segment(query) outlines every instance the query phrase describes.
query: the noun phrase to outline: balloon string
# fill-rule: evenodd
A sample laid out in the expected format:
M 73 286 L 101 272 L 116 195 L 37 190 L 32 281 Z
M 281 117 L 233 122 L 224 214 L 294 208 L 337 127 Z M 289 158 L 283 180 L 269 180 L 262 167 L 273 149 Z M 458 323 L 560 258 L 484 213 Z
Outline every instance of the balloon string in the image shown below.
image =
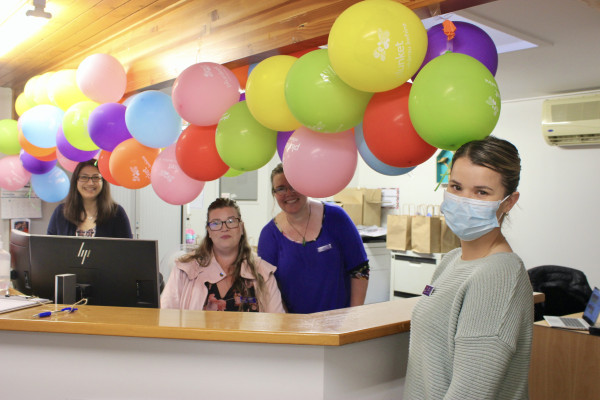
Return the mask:
M 447 38 L 446 48 L 446 52 L 452 52 L 453 50 L 453 40 L 455 36 L 456 28 L 452 21 L 448 20 L 444 20 L 442 24 L 443 24 L 443 31 Z

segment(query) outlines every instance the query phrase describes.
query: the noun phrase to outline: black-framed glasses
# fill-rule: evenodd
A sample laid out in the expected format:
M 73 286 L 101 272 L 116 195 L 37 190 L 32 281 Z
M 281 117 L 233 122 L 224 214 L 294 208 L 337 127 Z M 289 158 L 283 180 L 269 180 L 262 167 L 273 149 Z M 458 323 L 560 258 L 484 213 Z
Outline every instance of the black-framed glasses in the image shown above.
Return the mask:
M 276 195 L 284 195 L 287 191 L 291 192 L 295 192 L 297 193 L 293 187 L 289 186 L 282 185 L 274 188 L 273 191 Z
M 224 221 L 216 219 L 211 221 L 209 221 L 207 225 L 210 230 L 214 231 L 218 231 L 222 229 L 223 224 L 225 224 L 227 228 L 231 229 L 236 228 L 238 227 L 241 220 L 240 218 L 234 217 L 229 217 L 228 219 Z
M 78 177 L 78 181 L 84 183 L 88 182 L 91 180 L 93 181 L 91 182 L 97 183 L 101 181 L 102 180 L 102 176 L 100 175 L 95 175 L 91 176 L 85 175 L 81 175 Z

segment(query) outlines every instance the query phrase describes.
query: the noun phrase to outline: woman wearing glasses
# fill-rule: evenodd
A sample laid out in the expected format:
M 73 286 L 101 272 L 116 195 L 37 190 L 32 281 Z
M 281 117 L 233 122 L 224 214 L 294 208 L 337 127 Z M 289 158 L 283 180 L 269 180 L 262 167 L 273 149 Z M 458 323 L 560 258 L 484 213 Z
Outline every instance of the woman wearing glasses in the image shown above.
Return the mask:
M 69 190 L 64 203 L 57 206 L 52 215 L 47 230 L 48 235 L 84 236 L 97 237 L 132 238 L 132 233 L 129 220 L 125 211 L 121 206 L 114 202 L 110 194 L 110 185 L 103 180 L 96 163 L 96 159 L 78 163 L 72 175 Z
M 284 312 L 279 291 L 274 275 L 276 267 L 257 257 L 252 253 L 238 206 L 234 200 L 219 198 L 208 205 L 206 235 L 195 251 L 181 257 L 175 264 L 161 297 L 161 308 L 215 311 Z
M 367 256 L 360 236 L 353 222 L 341 207 L 311 200 L 292 189 L 285 176 L 281 163 L 271 172 L 272 192 L 282 211 L 262 229 L 258 245 L 258 254 L 264 259 L 277 267 L 276 276 L 288 313 L 311 313 L 364 304 L 368 282 L 369 268 Z

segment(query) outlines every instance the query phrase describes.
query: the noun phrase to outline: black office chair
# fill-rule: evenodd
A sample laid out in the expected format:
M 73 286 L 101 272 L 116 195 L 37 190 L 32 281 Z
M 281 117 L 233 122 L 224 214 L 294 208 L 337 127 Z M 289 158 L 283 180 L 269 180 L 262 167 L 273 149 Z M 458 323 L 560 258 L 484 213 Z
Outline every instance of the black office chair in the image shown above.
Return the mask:
M 545 294 L 545 301 L 535 305 L 535 321 L 543 320 L 543 315 L 549 315 L 560 316 L 584 311 L 592 292 L 591 288 L 584 273 L 579 270 L 567 267 L 551 265 L 545 265 L 532 268 L 528 270 L 529 277 L 533 290 L 537 292 L 541 292 Z

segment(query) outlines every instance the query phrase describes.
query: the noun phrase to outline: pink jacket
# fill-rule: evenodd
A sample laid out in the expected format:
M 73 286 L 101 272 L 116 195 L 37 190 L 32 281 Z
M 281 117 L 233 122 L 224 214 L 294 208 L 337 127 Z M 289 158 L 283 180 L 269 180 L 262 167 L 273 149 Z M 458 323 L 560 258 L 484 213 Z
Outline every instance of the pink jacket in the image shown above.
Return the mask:
M 213 256 L 208 266 L 202 268 L 196 260 L 184 263 L 176 261 L 166 285 L 161 296 L 161 308 L 179 309 L 202 310 L 206 300 L 208 290 L 205 284 L 207 282 L 215 284 L 227 276 Z M 259 256 L 254 256 L 258 271 L 265 281 L 265 288 L 261 301 L 265 309 L 261 310 L 263 312 L 284 313 L 281 296 L 274 274 L 276 267 L 263 260 Z M 243 263 L 241 273 L 242 278 L 254 280 L 252 275 L 246 263 Z

